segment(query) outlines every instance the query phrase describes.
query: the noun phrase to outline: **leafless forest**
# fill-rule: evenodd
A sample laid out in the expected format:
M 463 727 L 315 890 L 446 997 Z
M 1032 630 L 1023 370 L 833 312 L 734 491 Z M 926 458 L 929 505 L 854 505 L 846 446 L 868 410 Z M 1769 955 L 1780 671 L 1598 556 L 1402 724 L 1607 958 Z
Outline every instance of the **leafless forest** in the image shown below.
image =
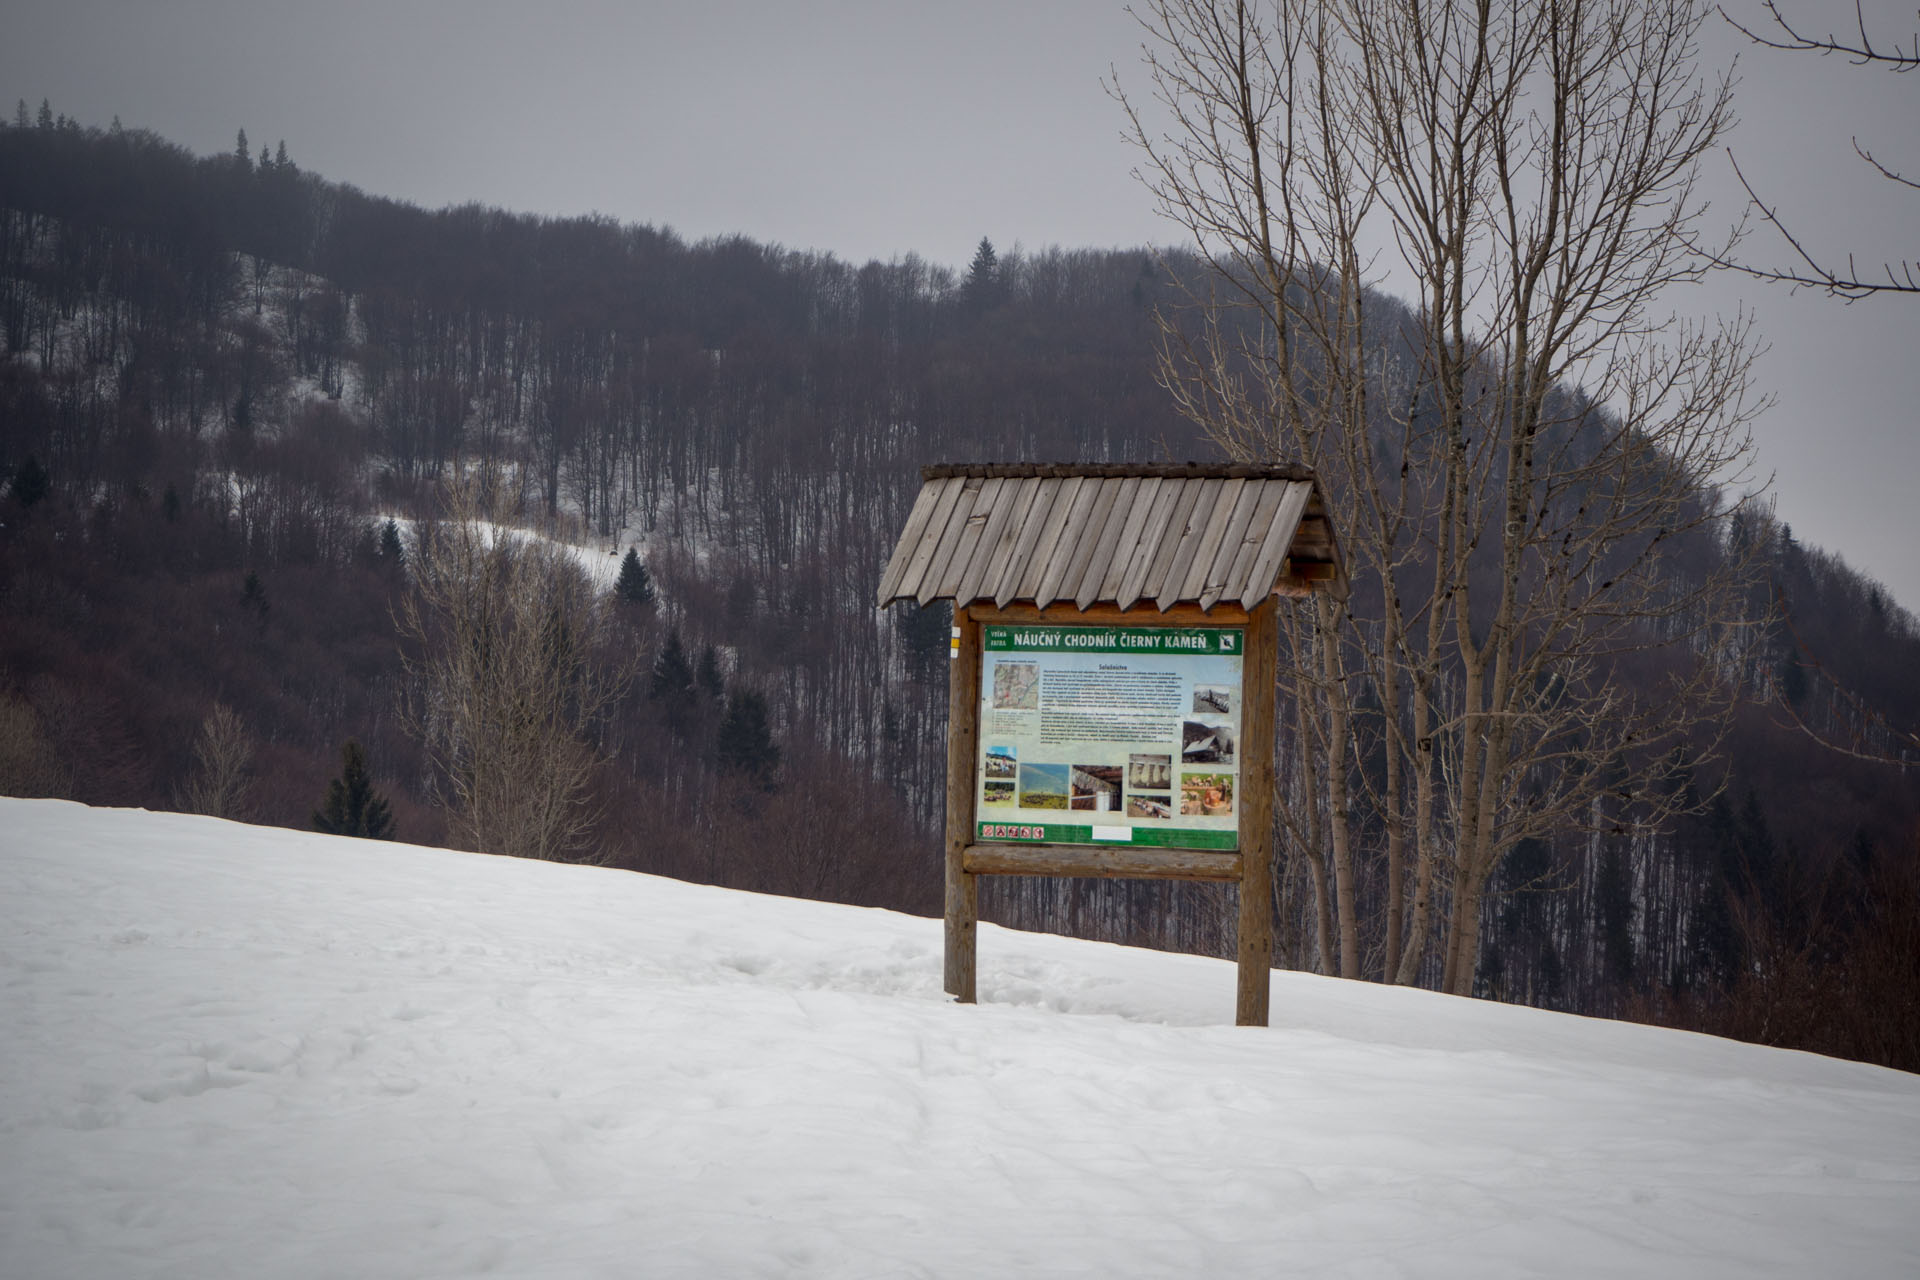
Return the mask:
M 506 849 L 462 799 L 456 732 L 419 714 L 453 615 L 432 612 L 430 559 L 465 476 L 492 476 L 485 514 L 583 551 L 548 558 L 561 578 L 639 548 L 652 598 L 578 595 L 524 624 L 583 673 L 559 694 L 577 806 L 562 837 L 526 849 L 733 886 L 932 912 L 938 908 L 947 621 L 940 609 L 876 615 L 871 593 L 928 461 L 1218 459 L 1156 379 L 1159 324 L 1202 273 L 1179 253 L 983 250 L 964 272 L 909 259 L 860 265 L 736 239 L 691 243 L 647 226 L 515 216 L 473 206 L 427 212 L 322 180 L 276 148 L 199 158 L 140 130 L 91 128 L 23 105 L 0 144 L 0 792 L 201 811 L 307 829 L 351 738 L 361 743 L 403 840 Z M 1724 749 L 1674 753 L 1658 806 L 1594 804 L 1504 857 L 1481 902 L 1476 994 L 1589 1013 L 1632 1016 L 1920 1068 L 1920 777 L 1897 764 L 1920 726 L 1920 625 L 1873 584 L 1758 509 L 1666 559 L 1676 584 L 1736 551 L 1760 566 L 1741 606 L 1754 627 L 1721 672 L 1739 701 Z M 1230 955 L 1228 892 L 1199 886 L 1007 881 L 987 885 L 985 912 L 1013 924 Z M 1338 973 L 1313 891 L 1328 865 L 1284 823 L 1276 907 L 1282 964 Z M 1352 970 L 1378 977 L 1385 960 L 1388 832 L 1349 823 Z M 1355 673 L 1344 704 L 1356 728 L 1336 768 L 1356 791 L 1386 776 L 1379 696 Z M 1382 334 L 1414 322 L 1392 299 L 1368 296 Z

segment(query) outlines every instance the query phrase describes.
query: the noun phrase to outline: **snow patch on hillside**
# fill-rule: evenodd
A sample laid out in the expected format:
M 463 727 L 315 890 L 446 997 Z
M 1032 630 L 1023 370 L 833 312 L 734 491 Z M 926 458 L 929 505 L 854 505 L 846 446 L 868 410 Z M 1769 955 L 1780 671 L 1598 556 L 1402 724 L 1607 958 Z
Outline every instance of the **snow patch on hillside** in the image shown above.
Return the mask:
M 982 927 L 979 1007 L 956 1007 L 941 994 L 938 921 L 743 894 L 608 870 L 548 865 L 50 801 L 0 800 L 0 1273 L 22 1276 L 1197 1276 L 1883 1276 L 1920 1274 L 1920 1078 L 1680 1033 L 1284 973 L 1276 974 L 1271 1030 L 1233 1028 L 1230 964 Z
M 542 545 L 575 562 L 598 592 L 611 591 L 618 579 L 622 558 L 621 554 L 571 542 L 538 530 L 481 520 L 471 522 L 483 546 L 491 548 L 504 538 L 516 546 Z M 404 549 L 410 563 L 418 560 L 418 520 L 390 510 L 375 514 L 375 528 L 391 519 L 400 533 Z

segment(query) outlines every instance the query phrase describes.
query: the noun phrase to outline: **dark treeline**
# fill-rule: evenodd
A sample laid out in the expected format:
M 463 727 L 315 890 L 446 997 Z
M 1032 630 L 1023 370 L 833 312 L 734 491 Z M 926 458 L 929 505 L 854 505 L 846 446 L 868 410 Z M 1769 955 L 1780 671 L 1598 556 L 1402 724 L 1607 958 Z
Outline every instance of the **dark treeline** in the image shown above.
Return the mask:
M 360 742 L 402 838 L 432 844 L 449 835 L 425 755 L 397 714 L 407 683 L 394 617 L 409 586 L 407 521 L 431 516 L 456 466 L 508 475 L 514 519 L 612 559 L 639 546 L 649 587 L 618 606 L 638 674 L 602 731 L 597 855 L 611 864 L 763 890 L 935 911 L 944 748 L 947 615 L 941 608 L 876 615 L 871 593 L 927 462 L 947 459 L 1141 461 L 1208 455 L 1154 381 L 1154 308 L 1170 301 L 1166 264 L 1142 252 L 981 253 L 959 274 L 912 257 L 860 266 L 735 238 L 690 244 L 662 229 L 462 207 L 432 213 L 321 180 L 275 149 L 200 158 L 142 131 L 93 129 L 25 107 L 0 134 L 0 609 L 0 791 L 187 808 L 212 768 L 216 708 L 244 731 L 245 783 L 225 813 L 306 828 L 351 738 Z M 1515 854 L 1489 907 L 1485 993 L 1552 1007 L 1650 1018 L 1915 1066 L 1917 1016 L 1867 1016 L 1913 984 L 1914 843 L 1920 800 L 1910 775 L 1815 744 L 1810 734 L 1884 757 L 1920 719 L 1920 636 L 1911 617 L 1838 561 L 1757 523 L 1744 536 L 1768 538 L 1783 617 L 1746 682 L 1752 699 L 1729 759 L 1674 780 L 1702 796 L 1698 814 L 1667 830 L 1637 830 L 1628 817 Z M 1205 886 L 990 882 L 987 912 L 1016 924 L 1230 954 L 1231 903 Z M 1282 881 L 1283 958 L 1317 965 L 1295 868 Z

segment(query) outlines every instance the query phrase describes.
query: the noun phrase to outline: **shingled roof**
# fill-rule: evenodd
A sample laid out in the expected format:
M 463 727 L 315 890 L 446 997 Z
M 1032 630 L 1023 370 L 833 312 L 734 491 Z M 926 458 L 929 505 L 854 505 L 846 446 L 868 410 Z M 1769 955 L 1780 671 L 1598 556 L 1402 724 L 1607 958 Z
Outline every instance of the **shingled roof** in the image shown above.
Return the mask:
M 1311 470 L 1295 467 L 993 464 L 929 466 L 922 470 L 923 486 L 881 581 L 877 604 L 948 599 L 961 606 L 989 600 L 1002 609 L 1011 603 L 1133 606 L 1145 602 L 1163 611 L 1182 602 L 1208 609 L 1226 599 L 1250 609 L 1273 592 L 1341 581 L 1337 550 Z

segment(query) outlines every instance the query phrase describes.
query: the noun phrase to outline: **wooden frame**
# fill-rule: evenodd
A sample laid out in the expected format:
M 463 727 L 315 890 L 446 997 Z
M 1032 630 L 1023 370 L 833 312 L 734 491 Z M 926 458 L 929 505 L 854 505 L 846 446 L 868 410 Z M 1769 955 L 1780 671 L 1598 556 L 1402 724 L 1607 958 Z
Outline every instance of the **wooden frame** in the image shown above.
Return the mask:
M 978 876 L 993 874 L 1179 879 L 1238 883 L 1236 1023 L 1260 1027 L 1268 1024 L 1272 946 L 1272 825 L 1275 770 L 1273 751 L 1277 664 L 1277 600 L 1270 596 L 1249 610 L 1225 601 L 1206 611 L 1193 604 L 1173 604 L 1163 612 L 1149 605 L 1126 610 L 1100 603 L 1083 610 L 1071 604 L 956 607 L 954 619 L 950 672 L 945 844 L 945 989 L 964 1004 L 976 1001 Z M 1240 793 L 1236 850 L 993 843 L 975 841 L 983 623 L 1189 627 L 1200 625 L 1245 628 Z

